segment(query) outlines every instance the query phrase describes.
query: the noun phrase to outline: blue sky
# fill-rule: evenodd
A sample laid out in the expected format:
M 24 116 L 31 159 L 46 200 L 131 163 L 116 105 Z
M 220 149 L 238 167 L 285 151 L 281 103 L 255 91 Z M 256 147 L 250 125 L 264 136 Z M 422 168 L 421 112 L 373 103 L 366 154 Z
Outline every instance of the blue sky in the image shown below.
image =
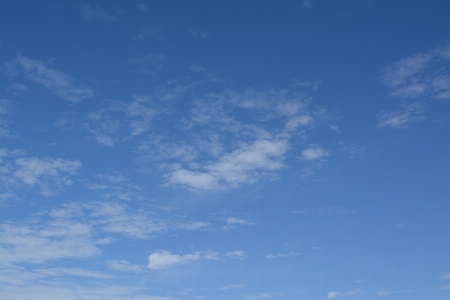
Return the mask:
M 450 298 L 450 117 L 450 2 L 446 1 L 302 1 L 96 1 L 1 1 L 0 6 L 1 50 L 0 139 L 1 212 L 0 229 L 0 294 L 3 299 L 87 300 L 280 299 L 446 299 Z

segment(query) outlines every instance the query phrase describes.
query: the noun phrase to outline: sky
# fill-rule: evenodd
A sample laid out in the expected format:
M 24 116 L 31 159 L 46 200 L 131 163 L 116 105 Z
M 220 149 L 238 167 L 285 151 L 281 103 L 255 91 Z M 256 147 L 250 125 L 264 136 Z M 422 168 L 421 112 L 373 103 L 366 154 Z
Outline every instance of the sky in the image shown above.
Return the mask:
M 69 300 L 314 299 L 450 299 L 450 21 L 450 1 L 354 1 L 320 0 L 288 1 L 4 1 L 0 2 L 0 299 Z

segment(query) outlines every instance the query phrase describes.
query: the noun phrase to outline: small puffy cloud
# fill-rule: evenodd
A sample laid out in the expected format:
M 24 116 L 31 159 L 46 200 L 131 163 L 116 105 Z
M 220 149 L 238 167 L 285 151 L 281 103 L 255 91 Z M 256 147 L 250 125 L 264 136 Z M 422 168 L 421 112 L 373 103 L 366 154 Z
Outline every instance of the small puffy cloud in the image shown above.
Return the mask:
M 303 150 L 301 154 L 301 159 L 308 160 L 315 160 L 329 156 L 329 153 L 321 147 L 317 146 L 312 146 L 308 148 Z
M 240 250 L 236 251 L 228 252 L 227 251 L 226 256 L 231 258 L 234 259 L 242 259 L 245 255 L 245 251 L 238 251 Z
M 137 265 L 134 265 L 129 262 L 125 260 L 108 260 L 106 263 L 109 269 L 115 270 L 118 271 L 126 271 L 139 272 L 141 271 L 141 267 Z
M 187 264 L 191 263 L 200 259 L 201 257 L 200 253 L 198 252 L 182 255 L 173 254 L 170 252 L 165 250 L 161 250 L 151 254 L 148 258 L 148 268 L 153 270 L 157 270 L 166 268 L 173 265 Z
M 331 130 L 337 133 L 340 133 L 341 132 L 338 127 L 338 126 L 330 124 L 329 127 Z
M 117 21 L 117 20 L 114 16 L 110 15 L 107 11 L 97 5 L 85 4 L 80 4 L 79 6 L 81 11 L 82 17 L 87 20 L 92 20 L 113 21 Z
M 253 222 L 240 218 L 232 217 L 230 217 L 226 219 L 226 224 L 225 229 L 232 229 L 238 226 L 239 225 L 253 226 L 254 224 Z
M 450 273 L 444 273 L 440 275 L 440 278 L 443 279 L 449 279 L 450 281 Z
M 411 123 L 423 120 L 425 119 L 426 105 L 420 102 L 407 103 L 401 103 L 401 109 L 392 111 L 384 111 L 378 116 L 379 122 L 377 127 L 382 128 L 380 127 L 403 128 L 407 128 Z
M 22 73 L 28 79 L 47 88 L 51 93 L 68 101 L 73 102 L 79 102 L 85 99 L 93 97 L 93 90 L 81 84 L 80 84 L 71 76 L 65 73 L 49 67 L 42 61 L 31 59 L 21 55 L 18 55 L 14 60 L 10 61 L 6 64 L 8 70 L 7 73 L 12 76 L 17 75 Z M 26 86 L 22 85 L 15 86 L 24 90 Z
M 329 292 L 327 296 L 327 299 L 333 299 L 337 297 L 346 296 L 354 296 L 361 295 L 363 293 L 362 290 L 358 289 L 357 290 L 346 292 Z

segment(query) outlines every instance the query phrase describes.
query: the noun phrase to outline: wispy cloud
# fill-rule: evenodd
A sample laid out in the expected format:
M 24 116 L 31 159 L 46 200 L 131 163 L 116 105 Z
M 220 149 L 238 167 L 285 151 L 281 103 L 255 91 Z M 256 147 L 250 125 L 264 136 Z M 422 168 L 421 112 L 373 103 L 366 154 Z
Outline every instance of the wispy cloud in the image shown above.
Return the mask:
M 245 251 L 241 251 L 239 250 L 237 251 L 228 252 L 225 254 L 228 258 L 229 257 L 233 259 L 240 259 L 244 258 L 245 254 Z
M 12 188 L 17 187 L 32 187 L 36 186 L 39 187 L 41 194 L 45 196 L 52 196 L 58 193 L 58 190 L 65 185 L 70 185 L 73 183 L 71 176 L 75 174 L 77 170 L 81 168 L 81 163 L 76 160 L 71 160 L 59 158 L 22 157 L 9 162 L 3 167 L 1 176 L 5 183 L 6 183 Z
M 161 33 L 162 29 L 161 27 L 155 27 L 153 28 L 148 28 L 141 30 L 138 34 L 132 35 L 132 39 L 137 40 L 142 40 L 150 37 L 159 38 Z
M 348 296 L 355 296 L 360 295 L 364 292 L 362 290 L 358 289 L 356 290 L 355 290 L 347 292 L 329 292 L 326 298 L 329 299 L 333 299 L 337 297 Z
M 4 263 L 44 263 L 48 261 L 53 261 L 65 258 L 85 258 L 101 254 L 100 250 L 91 236 L 91 226 L 73 221 L 55 221 L 47 223 L 23 225 L 8 223 L 0 224 L 0 236 L 2 259 Z
M 406 128 L 412 123 L 420 121 L 425 119 L 426 105 L 420 102 L 415 102 L 411 103 L 403 102 L 401 105 L 401 109 L 390 111 L 384 111 L 378 116 L 379 121 L 377 127 Z
M 179 265 L 190 264 L 198 260 L 203 259 L 210 259 L 217 260 L 217 254 L 213 253 L 213 255 L 209 252 L 204 253 L 200 252 L 195 252 L 183 255 L 173 254 L 171 252 L 164 250 L 160 250 L 149 255 L 148 259 L 149 263 L 148 264 L 148 268 L 152 270 L 158 270 L 167 268 L 174 265 Z
M 125 260 L 107 260 L 106 265 L 107 263 L 108 268 L 113 270 L 120 271 L 126 271 L 139 272 L 141 271 L 141 267 L 137 265 L 132 264 L 129 262 Z
M 208 38 L 209 34 L 209 33 L 205 31 L 195 30 L 190 29 L 186 32 L 188 33 L 195 37 L 202 38 L 200 39 L 204 39 Z
M 272 253 L 265 256 L 265 257 L 269 259 L 282 258 L 290 257 L 299 255 L 299 253 L 294 252 L 291 252 L 287 253 L 280 253 L 272 254 Z
M 85 99 L 93 97 L 93 90 L 81 84 L 80 84 L 71 76 L 61 71 L 56 70 L 48 66 L 42 61 L 31 59 L 22 55 L 18 55 L 15 59 L 6 63 L 7 73 L 12 76 L 22 74 L 28 79 L 47 88 L 51 93 L 68 101 L 73 102 L 79 102 Z M 25 88 L 21 86 L 23 90 Z
M 117 21 L 117 18 L 108 13 L 106 10 L 97 5 L 85 4 L 81 4 L 79 5 L 82 17 L 87 20 L 93 20 L 112 21 Z
M 95 271 L 82 269 L 80 268 L 49 268 L 45 269 L 35 269 L 34 271 L 40 274 L 48 276 L 63 276 L 70 275 L 68 276 L 89 277 L 103 279 L 113 278 L 113 276 L 111 275 Z
M 19 83 L 12 83 L 9 88 L 9 89 L 17 91 L 28 92 L 29 92 L 29 88 L 25 84 Z
M 429 97 L 441 100 L 450 99 L 450 59 L 447 54 L 450 48 L 450 43 L 448 45 L 434 49 L 426 53 L 415 54 L 388 65 L 383 70 L 381 78 L 383 83 L 390 88 L 390 95 L 395 97 L 406 98 Z
M 271 293 L 260 293 L 253 295 L 245 296 L 245 298 L 249 300 L 266 299 L 270 299 L 276 296 L 277 296 L 277 294 Z
M 220 290 L 225 290 L 238 289 L 245 288 L 245 286 L 241 284 L 230 284 L 223 286 L 217 289 Z
M 303 150 L 301 153 L 301 159 L 308 160 L 316 160 L 329 156 L 329 155 L 328 151 L 327 151 L 321 147 L 317 146 L 312 146 L 308 148 Z
M 138 10 L 143 12 L 147 11 L 149 7 L 147 3 L 139 3 L 137 6 Z
M 196 189 L 207 190 L 220 188 L 224 185 L 235 187 L 244 183 L 253 183 L 264 177 L 271 175 L 271 172 L 280 169 L 284 166 L 282 160 L 284 154 L 288 148 L 287 142 L 282 140 L 273 140 L 261 139 L 249 144 L 242 144 L 239 149 L 224 155 L 216 162 L 204 165 L 202 171 L 181 169 L 173 171 L 168 177 L 168 185 L 184 185 Z

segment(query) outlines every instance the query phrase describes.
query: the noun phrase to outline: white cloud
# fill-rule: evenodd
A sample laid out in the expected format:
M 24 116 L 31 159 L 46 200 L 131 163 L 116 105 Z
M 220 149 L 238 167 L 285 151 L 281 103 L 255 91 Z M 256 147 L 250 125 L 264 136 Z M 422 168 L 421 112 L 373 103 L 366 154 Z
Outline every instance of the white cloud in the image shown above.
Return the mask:
M 301 158 L 305 160 L 315 160 L 329 156 L 329 153 L 321 147 L 317 146 L 312 146 L 308 148 L 303 150 L 301 154 Z
M 194 230 L 205 229 L 209 227 L 211 225 L 207 222 L 199 221 L 191 222 L 183 222 L 176 224 L 176 228 L 184 230 Z
M 192 171 L 181 169 L 182 170 L 177 170 L 171 173 L 168 177 L 168 185 L 181 185 L 189 187 L 200 190 L 208 190 L 217 189 L 218 185 L 216 178 L 212 175 L 208 173 L 196 171 Z
M 444 273 L 440 275 L 440 278 L 443 279 L 450 279 L 450 273 Z
M 29 88 L 24 84 L 20 83 L 13 83 L 10 85 L 10 89 L 14 90 L 19 91 L 29 92 Z
M 379 122 L 377 127 L 406 128 L 412 123 L 415 122 L 420 121 L 425 119 L 426 105 L 420 102 L 416 102 L 410 103 L 403 102 L 401 105 L 402 109 L 391 111 L 383 111 L 379 116 Z
M 413 291 L 409 290 L 399 290 L 395 291 L 391 290 L 380 290 L 382 291 L 377 291 L 376 294 L 378 296 L 384 296 L 393 294 L 402 293 L 409 293 Z
M 148 259 L 149 263 L 148 264 L 148 268 L 153 270 L 157 270 L 166 268 L 173 265 L 186 264 L 191 263 L 200 259 L 201 257 L 200 253 L 198 252 L 182 255 L 173 254 L 170 252 L 165 250 L 161 250 L 151 254 Z
M 162 29 L 160 28 L 162 27 L 153 27 L 155 28 L 144 29 L 139 33 L 135 35 L 132 36 L 132 39 L 141 40 L 142 40 L 149 37 L 158 37 L 160 34 Z
M 238 251 L 240 250 L 237 251 L 227 252 L 226 255 L 227 256 L 233 259 L 242 259 L 245 255 L 245 251 Z
M 337 133 L 340 133 L 341 132 L 337 126 L 335 125 L 330 124 L 329 126 L 331 130 Z
M 139 272 L 141 271 L 141 267 L 137 265 L 134 265 L 129 262 L 125 260 L 108 260 L 106 263 L 108 267 L 109 268 L 113 270 L 120 271 L 126 271 Z
M 147 11 L 148 9 L 148 4 L 146 3 L 139 3 L 137 6 L 138 10 L 141 11 Z
M 100 254 L 100 249 L 96 247 L 95 243 L 91 237 L 91 226 L 77 222 L 65 221 L 54 221 L 42 224 L 18 225 L 10 223 L 4 223 L 0 225 L 0 255 L 4 263 L 44 263 L 48 261 L 55 261 L 64 258 L 85 258 L 94 256 Z
M 283 140 L 277 140 L 259 139 L 250 144 L 244 144 L 238 149 L 221 157 L 219 161 L 205 166 L 204 167 L 213 177 L 226 183 L 231 186 L 237 186 L 243 183 L 254 183 L 271 172 L 280 169 L 284 166 L 282 162 L 283 156 L 289 147 L 287 142 Z
M 277 295 L 273 293 L 261 293 L 254 295 L 246 296 L 244 297 L 250 300 L 264 299 L 268 299 L 272 298 Z
M 218 290 L 227 290 L 236 289 L 245 288 L 245 286 L 241 284 L 230 284 L 226 285 L 222 287 L 218 288 Z
M 116 284 L 112 285 L 97 285 L 93 284 L 85 285 L 54 282 L 55 283 L 47 284 L 43 283 L 39 284 L 13 285 L 5 285 L 1 287 L 3 299 L 12 299 L 55 300 L 70 300 L 74 299 L 81 300 L 97 300 L 101 299 L 116 300 L 176 300 L 176 298 L 169 297 L 148 295 L 148 291 L 144 289 L 140 289 L 133 287 L 121 286 Z
M 110 15 L 107 11 L 97 5 L 85 4 L 80 4 L 79 6 L 81 10 L 82 17 L 87 20 L 96 20 L 94 19 L 105 21 L 115 21 L 117 20 L 114 16 Z
M 15 73 L 22 72 L 26 78 L 38 84 L 42 85 L 55 95 L 71 102 L 79 102 L 93 96 L 93 90 L 80 84 L 72 77 L 63 72 L 50 68 L 43 61 L 35 60 L 19 55 L 14 60 L 7 63 L 9 68 L 11 69 L 10 74 L 15 76 Z
M 122 204 L 114 203 L 102 203 L 92 207 L 93 211 L 93 216 L 98 217 L 96 223 L 102 230 L 106 232 L 123 234 L 129 237 L 139 239 L 147 239 L 149 234 L 156 233 L 164 230 L 168 227 L 164 222 L 158 219 L 151 219 L 148 214 L 141 212 L 133 213 L 127 212 L 127 206 Z
M 363 293 L 362 290 L 358 289 L 357 290 L 346 292 L 329 292 L 327 296 L 327 299 L 333 299 L 337 297 L 346 296 L 354 296 L 361 295 Z
M 47 269 L 34 269 L 34 271 L 40 274 L 48 276 L 64 276 L 68 275 L 70 276 L 89 277 L 101 279 L 104 279 L 113 278 L 113 276 L 108 274 L 106 274 L 99 272 L 77 268 L 49 268 Z
M 189 29 L 187 32 L 192 35 L 196 37 L 198 37 L 202 39 L 206 39 L 209 35 L 209 33 L 204 31 L 196 30 Z
M 11 187 L 19 186 L 20 187 L 27 186 L 31 187 L 35 186 L 39 187 L 41 194 L 48 197 L 57 194 L 58 190 L 64 185 L 70 185 L 74 182 L 70 179 L 82 165 L 79 161 L 59 158 L 54 158 L 22 157 L 8 163 L 0 170 L 2 179 Z
M 282 258 L 290 257 L 299 255 L 299 253 L 291 252 L 287 253 L 282 253 L 272 254 L 272 253 L 265 256 L 265 257 L 269 259 Z
M 446 55 L 448 46 L 432 50 L 426 53 L 415 54 L 388 65 L 383 70 L 381 78 L 383 83 L 390 88 L 390 95 L 396 97 L 405 98 L 430 97 L 436 99 L 450 99 L 450 69 L 448 63 L 448 59 Z
M 226 223 L 229 225 L 239 224 L 240 225 L 253 225 L 253 223 L 244 219 L 232 217 L 226 219 Z

